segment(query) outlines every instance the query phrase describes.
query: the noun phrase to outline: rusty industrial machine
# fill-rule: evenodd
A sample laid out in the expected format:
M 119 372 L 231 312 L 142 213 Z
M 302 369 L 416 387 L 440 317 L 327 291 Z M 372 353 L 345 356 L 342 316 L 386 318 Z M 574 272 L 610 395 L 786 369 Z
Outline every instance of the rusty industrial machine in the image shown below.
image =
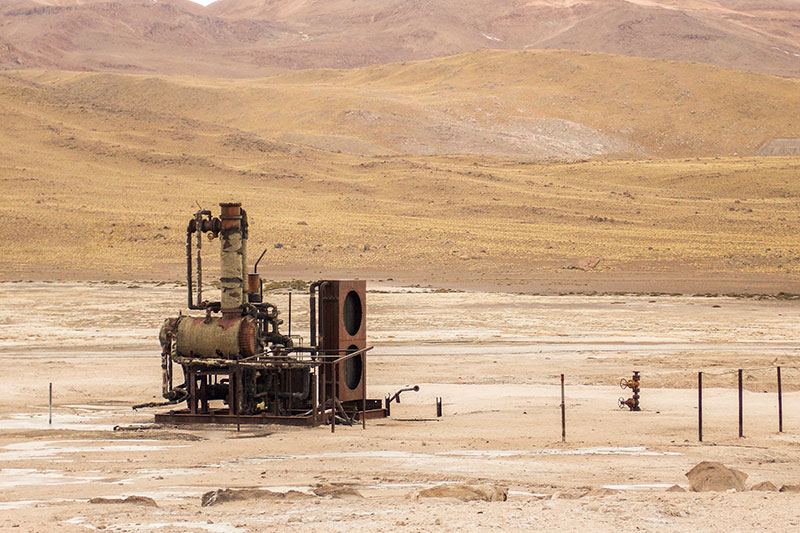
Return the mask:
M 358 280 L 322 280 L 309 285 L 309 342 L 302 345 L 300 337 L 282 333 L 280 313 L 276 306 L 264 300 L 263 285 L 256 269 L 263 253 L 249 274 L 247 269 L 248 217 L 240 203 L 222 203 L 220 216 L 215 218 L 209 210 L 198 210 L 189 222 L 186 232 L 188 308 L 199 315 L 181 315 L 165 320 L 159 336 L 162 349 L 163 395 L 167 404 L 185 403 L 187 407 L 156 414 L 156 422 L 173 424 L 200 423 L 256 424 L 273 423 L 308 425 L 346 423 L 387 416 L 388 412 L 380 400 L 368 399 L 366 393 L 367 353 L 371 350 L 366 337 L 366 283 Z M 220 240 L 220 301 L 205 300 L 203 294 L 202 248 L 204 237 Z

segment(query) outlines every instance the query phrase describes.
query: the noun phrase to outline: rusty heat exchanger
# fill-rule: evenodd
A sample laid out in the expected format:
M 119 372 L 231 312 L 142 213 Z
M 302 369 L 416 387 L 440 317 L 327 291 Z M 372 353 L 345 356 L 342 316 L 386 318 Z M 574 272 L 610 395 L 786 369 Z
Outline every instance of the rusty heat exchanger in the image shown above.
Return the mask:
M 186 233 L 188 309 L 205 312 L 199 316 L 183 315 L 165 320 L 159 335 L 162 351 L 163 395 L 168 404 L 186 403 L 187 408 L 156 414 L 156 422 L 176 424 L 189 423 L 274 423 L 309 425 L 347 423 L 388 415 L 380 401 L 366 398 L 366 356 L 371 347 L 366 345 L 366 283 L 358 280 L 325 280 L 312 283 L 309 288 L 309 341 L 306 346 L 294 341 L 300 338 L 282 334 L 279 309 L 263 300 L 262 284 L 257 269 L 257 260 L 252 273 L 247 274 L 248 217 L 240 203 L 222 203 L 220 217 L 214 217 L 209 210 L 198 210 L 189 222 Z M 202 236 L 220 240 L 220 301 L 205 301 L 202 290 Z M 176 366 L 182 371 L 182 383 L 176 385 Z

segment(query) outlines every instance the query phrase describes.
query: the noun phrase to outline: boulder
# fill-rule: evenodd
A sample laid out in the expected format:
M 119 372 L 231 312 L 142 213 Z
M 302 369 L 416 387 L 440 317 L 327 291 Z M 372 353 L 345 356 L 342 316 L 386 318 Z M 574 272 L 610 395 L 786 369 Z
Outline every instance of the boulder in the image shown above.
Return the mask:
M 748 475 L 736 469 L 730 468 L 720 463 L 716 462 L 703 461 L 690 470 L 686 475 L 690 482 L 690 490 L 695 492 L 712 491 L 726 491 L 732 489 L 739 491 L 745 491 L 745 481 Z
M 255 489 L 219 489 L 204 493 L 201 498 L 201 505 L 205 507 L 222 503 L 234 501 L 259 500 L 264 501 L 276 501 L 288 499 L 294 500 L 299 499 L 298 495 L 302 495 L 304 499 L 311 498 L 314 496 L 296 491 L 289 491 L 289 493 L 273 492 L 274 491 Z
M 143 496 L 137 496 L 133 495 L 125 498 L 107 498 L 101 497 L 91 498 L 89 501 L 90 504 L 131 504 L 158 507 L 158 504 L 151 498 Z
M 778 487 L 770 481 L 766 481 L 753 485 L 750 490 L 753 491 L 759 491 L 778 492 Z
M 348 486 L 342 486 L 325 484 L 318 487 L 313 490 L 314 494 L 321 497 L 342 498 L 344 499 L 349 498 L 363 498 L 362 494 L 352 487 Z
M 675 484 L 666 489 L 666 492 L 686 492 L 686 489 L 676 484 Z
M 476 500 L 485 501 L 506 501 L 508 497 L 508 489 L 497 485 L 484 484 L 478 485 L 456 484 L 443 484 L 434 487 L 418 491 L 415 496 L 417 499 L 422 498 L 452 498 L 464 501 L 472 501 Z
M 785 484 L 780 488 L 780 492 L 796 493 L 800 493 L 800 485 L 796 484 Z

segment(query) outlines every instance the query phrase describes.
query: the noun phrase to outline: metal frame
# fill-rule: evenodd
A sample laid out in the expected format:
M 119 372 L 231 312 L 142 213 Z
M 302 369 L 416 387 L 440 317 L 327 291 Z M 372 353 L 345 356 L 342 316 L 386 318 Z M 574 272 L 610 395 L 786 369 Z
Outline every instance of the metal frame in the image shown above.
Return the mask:
M 275 424 L 299 426 L 315 426 L 329 424 L 334 433 L 338 415 L 348 425 L 360 420 L 362 428 L 366 428 L 366 419 L 386 418 L 390 414 L 380 399 L 368 399 L 364 385 L 361 399 L 348 402 L 339 402 L 337 377 L 343 363 L 354 357 L 362 356 L 361 381 L 366 384 L 367 352 L 374 348 L 370 346 L 338 357 L 340 350 L 331 353 L 321 352 L 313 354 L 311 359 L 305 360 L 289 356 L 278 357 L 262 354 L 234 361 L 222 359 L 204 359 L 173 356 L 174 362 L 182 365 L 187 369 L 188 397 L 188 408 L 155 414 L 155 423 L 176 424 Z M 312 372 L 314 383 L 312 387 L 314 407 L 308 412 L 296 415 L 279 415 L 266 412 L 246 415 L 239 412 L 241 384 L 240 368 L 256 368 L 278 370 L 297 368 L 310 368 Z M 212 408 L 209 404 L 207 392 L 211 376 L 228 376 L 227 408 Z M 333 396 L 328 398 L 329 387 Z

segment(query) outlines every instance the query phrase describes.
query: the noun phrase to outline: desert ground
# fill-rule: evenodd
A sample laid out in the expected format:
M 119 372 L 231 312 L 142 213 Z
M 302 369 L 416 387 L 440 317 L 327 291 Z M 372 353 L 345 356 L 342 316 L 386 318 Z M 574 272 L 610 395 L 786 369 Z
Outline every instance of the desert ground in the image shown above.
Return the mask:
M 367 426 L 329 428 L 153 426 L 153 409 L 132 410 L 130 405 L 159 399 L 161 379 L 157 326 L 181 306 L 186 288 L 168 282 L 31 282 L 1 282 L 0 344 L 5 380 L 0 408 L 0 529 L 28 531 L 353 531 L 456 531 L 586 529 L 594 531 L 742 531 L 791 529 L 800 523 L 796 494 L 785 492 L 671 492 L 669 486 L 689 487 L 685 473 L 702 460 L 718 461 L 748 473 L 747 486 L 769 480 L 779 486 L 800 483 L 800 378 L 797 300 L 665 295 L 533 295 L 404 287 L 392 282 L 369 282 L 368 335 L 374 348 L 368 360 L 368 394 L 379 399 L 407 385 L 420 385 L 419 393 L 404 393 L 388 419 L 368 421 Z M 508 501 L 478 502 L 415 497 L 422 488 L 454 483 L 495 484 L 508 489 Z M 642 372 L 641 413 L 618 409 L 617 398 L 630 395 L 617 384 L 633 370 Z M 210 490 L 258 488 L 261 498 L 201 506 L 201 496 Z M 736 377 L 737 368 L 745 368 L 744 438 L 738 438 Z M 704 371 L 704 442 L 698 443 L 696 372 Z M 315 497 L 312 490 L 325 483 L 354 488 L 362 497 Z M 784 433 L 778 433 L 775 369 L 783 366 Z M 561 443 L 559 374 L 566 374 L 566 442 Z M 303 298 L 294 298 L 293 333 L 306 331 L 307 319 Z M 286 311 L 288 291 L 279 287 L 268 298 Z M 54 383 L 53 425 L 48 423 L 48 383 Z M 434 398 L 444 399 L 444 417 L 435 417 Z M 130 496 L 149 498 L 126 503 L 112 502 Z M 113 503 L 88 503 L 104 497 Z
M 0 531 L 486 531 L 490 530 L 717 531 L 795 530 L 800 524 L 800 306 L 800 11 L 796 0 L 513 0 L 501 3 L 484 0 L 219 0 L 206 8 L 185 0 L 5 0 L 0 8 L 0 356 Z M 309 327 L 300 287 L 311 280 L 360 278 L 368 281 L 368 395 L 379 399 L 411 384 L 387 419 L 369 421 L 367 427 L 312 428 L 153 425 L 155 409 L 131 406 L 161 400 L 159 326 L 185 306 L 185 230 L 192 212 L 241 201 L 250 221 L 249 264 L 265 249 L 259 269 L 284 316 L 294 286 L 293 334 Z M 686 473 L 701 461 L 718 461 L 748 475 L 738 491 L 692 492 Z M 490 486 L 508 499 L 480 501 L 425 497 L 426 490 L 460 490 L 460 484 Z M 641 413 L 619 409 L 620 379 L 642 372 Z M 206 295 L 217 290 L 218 244 L 205 246 Z M 737 369 L 743 369 L 743 438 L 738 435 Z M 703 442 L 698 441 L 698 372 L 703 372 Z M 783 431 L 778 430 L 777 367 L 782 367 Z M 565 381 L 566 439 L 561 441 L 560 375 Z M 785 491 L 748 490 L 767 480 Z M 437 418 L 434 401 L 443 397 L 445 415 Z M 49 383 L 53 386 L 52 424 L 48 412 Z

